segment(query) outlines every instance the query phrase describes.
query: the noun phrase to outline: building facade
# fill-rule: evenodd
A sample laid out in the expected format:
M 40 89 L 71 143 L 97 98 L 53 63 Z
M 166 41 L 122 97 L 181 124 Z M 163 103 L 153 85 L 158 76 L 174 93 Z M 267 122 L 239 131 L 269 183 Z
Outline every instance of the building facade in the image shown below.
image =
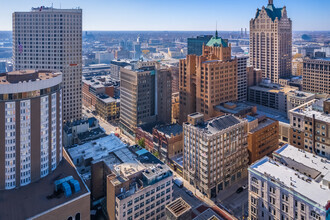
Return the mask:
M 263 117 L 257 118 L 250 116 L 248 118 L 249 122 L 248 127 L 248 141 L 249 163 L 251 164 L 267 155 L 271 155 L 274 151 L 278 149 L 279 145 L 279 122 L 270 118 Z
M 59 71 L 63 73 L 63 120 L 69 120 L 80 119 L 82 115 L 82 9 L 60 9 L 41 7 L 39 8 L 34 8 L 29 12 L 17 12 L 13 13 L 13 61 L 15 70 L 34 69 L 55 71 Z
M 330 194 L 329 161 L 289 145 L 285 145 L 273 154 L 273 159 L 265 157 L 249 167 L 249 219 L 253 220 L 262 219 L 303 219 L 310 220 L 314 219 L 325 220 L 329 218 Z
M 325 58 L 313 59 L 305 58 L 303 64 L 303 91 L 314 93 L 318 93 L 322 94 L 323 93 L 330 94 L 330 85 L 329 87 L 330 79 L 330 58 Z
M 270 0 L 267 6 L 257 10 L 255 17 L 250 22 L 250 64 L 255 68 L 263 70 L 263 78 L 268 78 L 274 83 L 278 83 L 279 78 L 284 77 L 288 77 L 291 75 L 292 61 L 292 22 L 289 17 L 288 19 L 286 7 L 280 8 L 276 8 L 273 3 L 273 0 Z
M 198 190 L 209 198 L 214 197 L 220 192 L 229 188 L 236 182 L 247 176 L 248 157 L 247 144 L 247 121 L 239 119 L 232 115 L 228 115 L 216 118 L 209 121 L 204 121 L 204 116 L 200 113 L 193 113 L 188 116 L 188 122 L 183 124 L 184 140 L 184 159 L 183 157 L 184 178 Z
M 296 147 L 315 154 L 319 156 L 324 157 L 330 159 L 330 117 L 329 113 L 330 103 L 330 99 L 326 100 L 313 100 L 309 102 L 291 110 L 290 113 L 290 144 Z
M 62 158 L 62 74 L 58 72 L 26 70 L 12 72 L 0 74 L 0 110 L 2 113 L 0 123 L 0 147 L 1 151 L 0 182 L 0 189 L 11 189 L 29 184 L 36 181 L 54 171 Z
M 287 86 L 283 87 L 277 84 L 270 83 L 270 80 L 265 80 L 257 86 L 253 86 L 249 88 L 248 101 L 264 106 L 278 110 L 282 112 L 287 113 L 287 103 L 288 93 L 298 90 L 296 87 L 291 87 Z
M 247 81 L 248 83 L 247 74 L 247 63 L 248 57 L 246 56 L 238 56 L 237 59 L 237 101 L 246 101 L 247 99 Z
M 203 45 L 206 45 L 213 36 L 211 35 L 200 35 L 202 36 L 198 36 L 195 38 L 189 38 L 187 39 L 188 47 L 187 45 L 188 51 L 188 55 L 189 55 L 193 54 L 198 56 L 202 55 L 203 51 Z
M 133 166 L 129 164 L 121 164 L 116 166 L 112 174 L 107 176 L 107 209 L 110 220 L 121 219 L 131 220 L 136 219 L 166 219 L 165 212 L 165 206 L 171 202 L 172 202 L 173 184 L 173 175 L 171 170 L 167 166 L 163 164 L 148 152 L 138 157 L 137 159 L 142 164 L 137 164 Z
M 160 68 L 156 70 L 156 87 L 157 97 L 155 105 L 156 105 L 157 111 L 157 121 L 163 122 L 164 123 L 169 124 L 171 123 L 172 105 L 172 74 L 170 70 L 166 68 Z
M 135 136 L 135 131 L 138 126 L 156 121 L 155 102 L 155 75 L 156 71 L 154 67 L 144 67 L 136 70 L 132 70 L 123 68 L 121 70 L 121 95 L 120 118 L 120 125 L 123 132 L 133 137 Z
M 207 119 L 217 116 L 217 114 L 214 110 L 214 106 L 227 102 L 237 100 L 237 60 L 231 58 L 231 46 L 228 41 L 217 36 L 211 39 L 203 48 L 203 54 L 200 56 L 192 55 L 188 55 L 186 59 L 180 60 L 179 74 L 180 94 L 180 115 L 179 120 L 181 124 L 187 121 L 187 115 L 196 112 L 200 112 L 204 114 Z

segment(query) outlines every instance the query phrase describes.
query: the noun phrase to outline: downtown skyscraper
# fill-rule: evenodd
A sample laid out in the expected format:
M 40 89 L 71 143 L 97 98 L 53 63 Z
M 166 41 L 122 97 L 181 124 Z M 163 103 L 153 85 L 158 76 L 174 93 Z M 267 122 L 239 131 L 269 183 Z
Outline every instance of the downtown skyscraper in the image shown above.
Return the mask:
M 41 7 L 39 8 L 34 8 L 29 12 L 17 12 L 13 13 L 13 61 L 15 70 L 31 69 L 44 70 L 59 71 L 63 73 L 63 120 L 67 121 L 81 118 L 82 110 L 82 19 L 82 9 L 60 9 Z
M 263 73 L 263 78 L 268 78 L 274 83 L 278 83 L 280 78 L 285 78 L 291 76 L 292 48 L 292 22 L 289 17 L 288 19 L 286 7 L 280 8 L 276 8 L 273 3 L 273 0 L 269 0 L 267 7 L 262 7 L 262 9 L 258 9 L 254 18 L 250 22 L 250 64 L 257 69 L 262 69 Z

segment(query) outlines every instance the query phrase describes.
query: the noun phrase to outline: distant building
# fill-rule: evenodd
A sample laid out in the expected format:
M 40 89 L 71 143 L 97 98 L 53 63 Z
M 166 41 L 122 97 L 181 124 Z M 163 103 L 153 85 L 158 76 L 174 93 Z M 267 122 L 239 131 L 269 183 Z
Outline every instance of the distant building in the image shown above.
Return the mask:
M 98 51 L 96 52 L 95 53 L 95 58 L 98 62 L 99 64 L 104 63 L 109 64 L 111 60 L 115 59 L 114 58 L 114 54 L 110 52 L 106 51 Z
M 133 148 L 131 148 L 131 156 L 127 157 L 126 162 L 114 166 L 111 174 L 107 176 L 107 211 L 110 219 L 147 219 L 151 218 L 166 220 L 165 211 L 165 206 L 171 202 L 172 202 L 173 184 L 173 174 L 171 170 L 154 156 L 144 149 L 136 148 L 135 153 Z
M 179 92 L 175 93 L 173 93 L 172 96 L 172 114 L 171 114 L 172 116 L 171 123 L 178 123 L 179 121 L 180 109 L 179 96 Z
M 13 58 L 14 70 L 31 69 L 58 71 L 63 73 L 63 120 L 73 120 L 82 118 L 82 9 L 58 9 L 51 7 L 43 7 L 32 8 L 30 12 L 13 12 Z M 29 35 L 29 37 L 24 36 Z
M 247 116 L 248 122 L 249 120 L 248 127 L 248 141 L 249 163 L 251 164 L 267 155 L 270 156 L 272 152 L 278 149 L 279 145 L 279 122 L 270 118 L 267 118 L 264 116 L 259 117 Z
M 187 121 L 187 115 L 196 112 L 200 112 L 204 114 L 207 119 L 217 116 L 213 106 L 223 103 L 237 100 L 237 59 L 232 59 L 231 54 L 231 46 L 228 41 L 217 36 L 211 39 L 203 48 L 203 54 L 200 56 L 192 55 L 188 55 L 186 59 L 180 60 L 179 74 L 180 92 L 180 115 L 179 120 L 181 124 Z
M 302 105 L 306 103 L 315 99 L 315 94 L 311 93 L 304 92 L 300 91 L 293 91 L 287 93 L 287 107 L 288 119 L 289 117 L 289 112 L 290 110 Z
M 208 121 L 204 121 L 204 115 L 200 113 L 193 113 L 188 116 L 188 122 L 183 124 L 184 140 L 184 157 L 183 161 L 184 173 L 184 178 L 195 187 L 203 194 L 210 198 L 215 196 L 220 192 L 229 188 L 238 181 L 247 176 L 248 156 L 247 145 L 247 121 L 235 117 L 231 115 L 222 116 Z
M 249 167 L 249 219 L 253 220 L 262 219 L 316 219 L 325 220 L 329 218 L 330 194 L 330 162 L 325 159 L 299 149 L 289 145 L 285 145 L 273 153 L 273 159 L 266 157 L 256 162 Z
M 188 55 L 195 54 L 193 55 L 201 56 L 203 52 L 203 45 L 206 45 L 213 36 L 211 35 L 200 35 L 202 36 L 198 36 L 195 38 L 189 38 L 187 39 L 188 45 Z
M 257 86 L 253 86 L 249 88 L 249 95 L 248 100 L 251 102 L 262 105 L 268 107 L 276 109 L 285 113 L 287 112 L 287 96 L 289 92 L 293 92 L 299 89 L 292 87 L 283 87 L 277 84 L 270 83 L 270 80 L 265 80 Z
M 120 68 L 125 68 L 123 67 L 129 66 L 133 67 L 136 63 L 128 60 L 112 60 L 110 63 L 111 73 L 111 77 L 112 79 L 120 81 Z
M 329 134 L 330 126 L 330 99 L 326 100 L 313 100 L 306 103 L 291 110 L 290 111 L 290 144 L 296 147 L 315 154 L 319 156 L 324 157 L 330 159 L 330 132 Z
M 247 67 L 247 87 L 255 86 L 259 85 L 262 81 L 262 70 L 260 69 L 255 69 L 251 66 Z
M 248 56 L 239 56 L 235 57 L 237 58 L 237 100 L 240 101 L 246 101 L 247 99 L 247 64 Z
M 116 50 L 115 53 L 115 59 L 129 59 L 130 57 L 130 53 L 129 51 L 122 48 L 119 48 L 119 50 Z
M 293 59 L 292 64 L 292 75 L 295 76 L 299 76 L 303 75 L 303 59 L 301 58 L 295 58 L 297 59 Z
M 273 0 L 269 0 L 268 5 L 257 10 L 255 17 L 250 22 L 250 64 L 255 68 L 263 70 L 263 78 L 267 78 L 271 80 L 272 83 L 278 83 L 279 78 L 284 77 L 288 77 L 291 75 L 292 49 L 292 22 L 289 17 L 288 19 L 286 7 L 280 8 L 276 8 L 273 3 Z
M 305 60 L 304 58 L 303 69 L 303 91 L 315 93 L 325 93 L 330 94 L 330 85 L 329 87 L 330 79 L 330 58 L 326 58 L 312 59 L 306 58 Z

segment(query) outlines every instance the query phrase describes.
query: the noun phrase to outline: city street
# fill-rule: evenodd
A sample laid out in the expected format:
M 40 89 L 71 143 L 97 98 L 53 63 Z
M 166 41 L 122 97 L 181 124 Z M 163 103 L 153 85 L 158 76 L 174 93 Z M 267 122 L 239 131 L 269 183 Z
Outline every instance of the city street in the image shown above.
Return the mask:
M 204 202 L 200 200 L 194 196 L 192 196 L 188 195 L 186 191 L 187 189 L 185 187 L 181 188 L 174 184 L 173 187 L 173 200 L 178 199 L 176 198 L 182 197 L 191 207 L 193 209 L 197 207 L 203 203 Z

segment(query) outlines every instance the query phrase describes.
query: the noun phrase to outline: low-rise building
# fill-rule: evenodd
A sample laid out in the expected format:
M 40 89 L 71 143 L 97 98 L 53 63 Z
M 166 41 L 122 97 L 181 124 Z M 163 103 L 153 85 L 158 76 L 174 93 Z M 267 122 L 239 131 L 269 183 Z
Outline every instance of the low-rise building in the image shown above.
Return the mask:
M 168 163 L 170 158 L 181 153 L 182 155 L 183 151 L 183 133 L 182 126 L 178 124 L 170 124 L 172 125 L 168 125 L 158 126 L 153 129 L 153 137 L 154 149 L 157 149 L 161 160 L 166 163 Z
M 308 102 L 315 99 L 315 94 L 306 92 L 298 91 L 287 92 L 287 106 L 288 118 L 289 116 L 289 112 L 290 110 L 295 108 Z
M 105 134 L 104 130 L 100 127 L 97 119 L 93 117 L 92 118 L 77 120 L 70 122 L 66 122 L 63 127 L 63 143 L 64 147 L 69 147 L 76 144 L 82 144 L 88 141 L 89 141 L 105 136 Z
M 329 112 L 330 104 L 330 99 L 326 99 L 318 100 L 315 99 L 300 106 L 291 110 L 290 113 L 290 127 L 291 125 L 290 134 L 290 144 L 310 152 L 326 158 L 330 159 L 330 116 Z
M 249 169 L 249 219 L 253 220 L 262 219 L 314 219 L 325 220 L 329 218 L 330 194 L 330 162 L 323 158 L 309 153 L 290 145 L 286 145 L 273 153 L 273 159 L 265 157 L 251 165 Z
M 136 148 L 135 153 L 133 148 L 131 150 L 134 157 L 126 162 L 114 166 L 111 174 L 107 176 L 107 209 L 110 220 L 115 219 L 166 219 L 165 212 L 165 206 L 172 201 L 173 185 L 173 174 L 167 165 L 164 164 L 149 152 L 144 149 Z
M 287 95 L 289 92 L 293 92 L 299 89 L 296 89 L 298 88 L 288 86 L 284 87 L 277 84 L 270 83 L 270 81 L 268 80 L 262 80 L 264 81 L 258 85 L 260 86 L 254 86 L 249 88 L 249 93 L 248 100 L 251 102 L 262 105 L 268 107 L 273 108 L 286 113 L 287 111 Z
M 248 141 L 249 163 L 251 164 L 267 155 L 271 155 L 273 151 L 279 148 L 279 122 L 270 118 L 264 116 L 256 117 L 251 116 L 247 116 L 248 124 Z
M 100 94 L 102 95 L 98 95 L 97 98 L 95 108 L 96 113 L 102 118 L 106 121 L 111 122 L 115 122 L 119 120 L 120 112 L 120 99 L 116 99 L 104 94 Z
M 209 121 L 204 121 L 204 115 L 200 113 L 194 113 L 187 116 L 189 121 L 183 124 L 184 140 L 184 158 L 183 162 L 184 172 L 184 178 L 188 181 L 202 193 L 208 197 L 215 197 L 220 191 L 225 190 L 238 181 L 247 176 L 248 157 L 247 126 L 247 120 L 238 118 L 231 115 L 227 115 L 215 118 Z

